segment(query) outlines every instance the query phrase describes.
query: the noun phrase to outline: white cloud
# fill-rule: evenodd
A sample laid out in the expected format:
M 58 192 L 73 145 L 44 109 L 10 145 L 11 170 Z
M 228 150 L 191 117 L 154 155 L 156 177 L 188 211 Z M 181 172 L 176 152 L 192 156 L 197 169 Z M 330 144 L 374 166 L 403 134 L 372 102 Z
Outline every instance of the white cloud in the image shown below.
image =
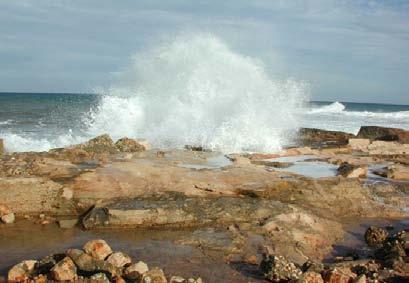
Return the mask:
M 112 74 L 126 67 L 131 54 L 160 40 L 180 32 L 212 32 L 225 40 L 234 50 L 262 59 L 273 75 L 280 77 L 292 77 L 310 81 L 313 87 L 314 99 L 341 100 L 362 100 L 392 102 L 409 104 L 409 96 L 406 91 L 409 87 L 406 77 L 409 72 L 409 4 L 402 1 L 303 0 L 291 1 L 270 1 L 266 0 L 248 1 L 165 1 L 153 0 L 136 1 L 92 0 L 86 1 L 36 0 L 12 1 L 0 0 L 0 84 L 3 91 L 84 91 L 110 82 Z

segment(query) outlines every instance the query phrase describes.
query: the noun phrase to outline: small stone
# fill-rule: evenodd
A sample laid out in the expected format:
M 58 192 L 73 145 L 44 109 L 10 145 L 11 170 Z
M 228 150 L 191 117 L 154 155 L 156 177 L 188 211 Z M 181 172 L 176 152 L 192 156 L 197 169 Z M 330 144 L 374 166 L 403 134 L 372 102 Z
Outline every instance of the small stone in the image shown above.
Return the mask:
M 301 269 L 296 266 L 296 265 L 285 258 L 281 256 L 269 255 L 264 255 L 264 259 L 262 261 L 260 265 L 260 270 L 264 273 L 265 278 L 273 282 L 278 282 L 285 281 L 296 280 L 300 277 L 302 273 Z
M 97 259 L 103 260 L 109 256 L 111 253 L 112 255 L 112 250 L 108 244 L 103 240 L 101 239 L 97 239 L 99 240 L 93 240 L 86 243 L 83 248 L 86 253 L 93 257 Z
M 10 214 L 6 214 L 2 216 L 1 217 L 1 221 L 4 223 L 9 224 L 14 223 L 15 219 L 15 217 L 14 213 L 8 213 Z
M 95 283 L 110 283 L 110 281 L 106 275 L 105 273 L 97 273 L 93 275 L 90 278 L 90 282 Z
M 39 219 L 44 219 L 45 218 L 45 214 L 39 214 Z
M 142 278 L 141 282 L 144 283 L 167 283 L 167 280 L 164 274 L 163 270 L 162 270 L 158 268 L 154 268 L 149 271 L 145 272 L 142 276 Z
M 8 282 L 23 282 L 27 281 L 32 273 L 33 273 L 35 265 L 36 265 L 37 261 L 33 260 L 26 260 L 14 266 L 9 270 L 8 275 Z
M 364 236 L 365 238 L 366 243 L 370 246 L 375 246 L 381 244 L 385 242 L 389 235 L 387 231 L 385 229 L 373 226 L 372 226 L 368 228 Z
M 107 259 L 107 262 L 112 264 L 114 266 L 120 268 L 125 266 L 126 265 L 131 263 L 132 261 L 131 257 L 121 252 L 114 252 L 116 253 L 112 253 Z
M 143 274 L 149 271 L 148 265 L 144 262 L 140 261 L 139 262 L 132 264 L 125 269 L 124 273 L 124 277 L 131 280 L 137 280 L 141 278 Z
M 65 257 L 65 258 L 56 264 L 51 270 L 51 274 L 53 278 L 54 279 L 58 281 L 73 281 L 75 278 L 77 269 L 74 263 L 71 258 L 67 257 Z

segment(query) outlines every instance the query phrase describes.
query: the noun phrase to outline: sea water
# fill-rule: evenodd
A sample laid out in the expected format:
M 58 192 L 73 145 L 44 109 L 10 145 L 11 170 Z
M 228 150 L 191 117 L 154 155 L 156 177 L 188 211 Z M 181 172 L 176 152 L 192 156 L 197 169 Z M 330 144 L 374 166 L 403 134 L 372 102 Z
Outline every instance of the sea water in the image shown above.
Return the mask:
M 409 106 L 362 103 L 330 102 L 309 102 L 310 91 L 307 83 L 293 79 L 279 80 L 270 76 L 264 64 L 257 59 L 234 52 L 219 38 L 209 35 L 180 37 L 172 41 L 133 56 L 128 68 L 122 72 L 116 84 L 92 94 L 34 93 L 0 93 L 0 138 L 4 138 L 7 151 L 41 151 L 82 142 L 99 134 L 108 133 L 115 139 L 123 137 L 146 138 L 155 146 L 165 148 L 181 148 L 186 144 L 200 146 L 228 153 L 245 151 L 272 152 L 280 150 L 285 145 L 291 144 L 299 127 L 311 127 L 357 133 L 361 125 L 376 125 L 409 129 Z

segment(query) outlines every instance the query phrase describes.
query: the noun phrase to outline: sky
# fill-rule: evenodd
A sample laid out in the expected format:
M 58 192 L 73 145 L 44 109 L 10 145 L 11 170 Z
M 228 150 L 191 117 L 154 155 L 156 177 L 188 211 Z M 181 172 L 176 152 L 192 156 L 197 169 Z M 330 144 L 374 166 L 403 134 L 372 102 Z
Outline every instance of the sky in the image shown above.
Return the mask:
M 255 0 L 251 1 L 235 0 L 214 1 L 162 0 L 65 0 L 0 0 L 0 92 L 54 92 L 89 93 L 100 87 L 107 87 L 115 81 L 116 75 L 129 65 L 131 56 L 137 56 L 165 39 L 169 39 L 181 33 L 211 33 L 221 39 L 235 52 L 258 59 L 265 65 L 272 77 L 280 79 L 291 78 L 309 83 L 312 100 L 392 103 L 409 105 L 409 1 L 311 0 Z

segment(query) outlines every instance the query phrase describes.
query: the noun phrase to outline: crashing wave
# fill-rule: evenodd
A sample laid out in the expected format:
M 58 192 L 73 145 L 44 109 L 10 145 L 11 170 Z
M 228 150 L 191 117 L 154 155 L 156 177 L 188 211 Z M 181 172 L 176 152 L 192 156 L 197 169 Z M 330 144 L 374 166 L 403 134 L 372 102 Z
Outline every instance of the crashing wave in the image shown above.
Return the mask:
M 188 143 L 227 152 L 252 151 L 275 151 L 288 142 L 298 125 L 297 109 L 306 99 L 306 84 L 292 80 L 282 81 L 272 80 L 261 63 L 257 60 L 234 52 L 220 39 L 211 35 L 180 36 L 174 41 L 134 57 L 130 68 L 122 74 L 121 82 L 108 90 L 97 109 L 91 113 L 88 132 L 92 134 L 109 133 L 115 138 L 123 136 L 148 138 L 156 147 L 181 147 Z
M 312 108 L 309 112 L 310 114 L 323 113 L 342 113 L 345 109 L 345 105 L 337 101 L 328 105 L 313 109 Z

